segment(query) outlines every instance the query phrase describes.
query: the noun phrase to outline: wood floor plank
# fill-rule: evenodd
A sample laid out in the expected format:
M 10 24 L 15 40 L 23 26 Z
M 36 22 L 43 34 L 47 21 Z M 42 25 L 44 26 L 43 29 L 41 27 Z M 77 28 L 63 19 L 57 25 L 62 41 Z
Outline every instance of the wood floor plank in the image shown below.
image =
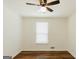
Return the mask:
M 16 59 L 76 59 L 67 51 L 23 51 L 15 57 L 13 58 Z

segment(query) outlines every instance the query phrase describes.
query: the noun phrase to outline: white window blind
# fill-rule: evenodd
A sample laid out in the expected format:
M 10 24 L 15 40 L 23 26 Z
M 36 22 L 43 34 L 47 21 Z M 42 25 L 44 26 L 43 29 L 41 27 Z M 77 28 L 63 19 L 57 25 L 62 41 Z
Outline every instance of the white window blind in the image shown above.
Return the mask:
M 36 22 L 36 43 L 48 43 L 48 22 Z

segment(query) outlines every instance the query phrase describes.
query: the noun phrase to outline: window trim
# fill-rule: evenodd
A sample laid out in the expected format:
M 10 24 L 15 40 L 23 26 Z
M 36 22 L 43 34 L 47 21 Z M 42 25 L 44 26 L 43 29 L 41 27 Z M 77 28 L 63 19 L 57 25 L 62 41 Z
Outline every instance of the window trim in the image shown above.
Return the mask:
M 36 36 L 35 41 L 35 43 L 39 45 L 40 44 L 41 45 L 45 45 L 49 43 L 48 37 L 47 35 L 47 42 L 45 43 L 41 42 L 43 43 L 39 43 L 36 41 L 37 39 L 37 33 L 36 31 L 36 35 L 34 36 Z M 47 26 L 48 24 L 48 22 L 36 22 L 36 25 L 35 26 L 37 26 L 37 23 L 47 23 Z M 43 33 L 44 34 L 47 34 L 48 35 L 48 31 L 47 33 Z M 48 26 L 47 27 L 47 32 L 48 30 Z M 38 34 L 43 34 L 41 33 L 39 33 Z M 36 28 L 37 27 L 35 27 L 35 28 Z

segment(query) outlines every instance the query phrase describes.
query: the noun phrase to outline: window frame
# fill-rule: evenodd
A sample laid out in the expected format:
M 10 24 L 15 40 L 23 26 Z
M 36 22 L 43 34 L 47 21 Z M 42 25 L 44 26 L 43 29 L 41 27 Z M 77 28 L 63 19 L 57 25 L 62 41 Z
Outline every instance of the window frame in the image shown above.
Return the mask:
M 47 33 L 37 33 L 37 29 L 36 29 L 36 33 L 35 37 L 36 35 L 35 43 L 38 44 L 48 44 L 49 40 L 48 42 L 48 22 L 36 22 L 36 26 L 35 24 L 36 27 L 35 28 L 37 28 L 37 23 L 47 23 Z M 47 40 L 46 38 L 47 42 L 37 42 L 37 35 L 39 34 L 43 34 L 47 35 Z

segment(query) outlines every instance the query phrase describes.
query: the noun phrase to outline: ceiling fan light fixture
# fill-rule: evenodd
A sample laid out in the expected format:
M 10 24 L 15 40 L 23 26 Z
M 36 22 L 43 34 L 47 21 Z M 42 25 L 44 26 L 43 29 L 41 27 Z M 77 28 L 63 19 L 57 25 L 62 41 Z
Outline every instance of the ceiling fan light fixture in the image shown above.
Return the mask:
M 40 10 L 42 12 L 46 12 L 47 11 L 46 7 L 41 7 Z

